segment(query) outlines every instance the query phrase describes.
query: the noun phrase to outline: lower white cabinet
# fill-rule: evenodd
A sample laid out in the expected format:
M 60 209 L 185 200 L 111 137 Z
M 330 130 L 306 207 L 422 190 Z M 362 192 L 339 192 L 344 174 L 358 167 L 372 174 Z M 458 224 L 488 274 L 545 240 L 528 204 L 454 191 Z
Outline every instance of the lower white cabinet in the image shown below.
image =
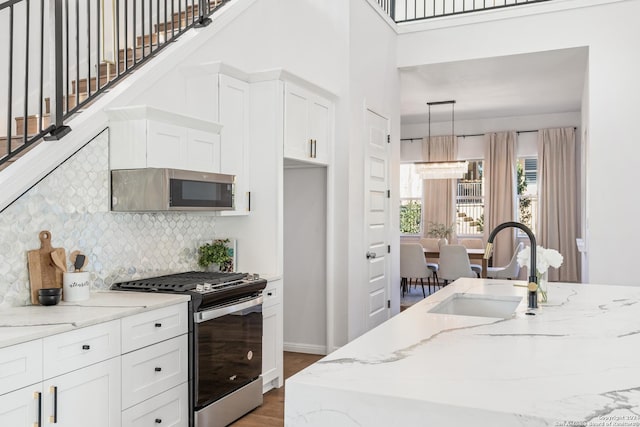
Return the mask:
M 189 421 L 187 303 L 178 304 L 66 332 L 0 349 L 0 427 L 40 427 L 47 426 L 66 427 L 175 426 L 188 427 Z
M 163 391 L 186 382 L 188 378 L 187 368 L 188 364 L 188 340 L 186 334 L 172 339 L 155 344 L 122 356 L 123 387 L 122 392 L 122 407 L 127 408 L 143 401 Z
M 58 427 L 119 427 L 121 423 L 121 406 L 120 402 L 121 384 L 120 358 L 117 357 L 44 381 L 43 425 L 54 424 Z
M 133 427 L 146 427 L 158 425 L 165 427 L 188 427 L 189 419 L 188 384 L 186 382 L 182 384 L 126 410 L 122 414 L 122 425 Z
M 39 420 L 44 420 L 40 411 L 40 401 L 42 398 L 42 384 L 38 383 L 0 396 L 0 426 L 14 426 L 18 427 L 23 426 L 27 427 L 43 425 Z
M 282 301 L 282 280 L 269 281 L 263 293 L 263 354 L 262 363 L 263 393 L 273 388 L 278 388 L 282 386 L 284 382 L 283 371 L 283 324 Z

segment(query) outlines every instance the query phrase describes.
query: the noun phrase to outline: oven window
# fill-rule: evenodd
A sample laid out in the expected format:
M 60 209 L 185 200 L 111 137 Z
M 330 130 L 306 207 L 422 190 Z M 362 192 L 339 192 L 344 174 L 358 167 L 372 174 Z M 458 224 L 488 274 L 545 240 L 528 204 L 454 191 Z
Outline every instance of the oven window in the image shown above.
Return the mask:
M 170 186 L 171 206 L 198 207 L 233 207 L 233 184 L 179 179 L 170 179 Z
M 260 376 L 262 368 L 262 313 L 261 304 L 247 309 L 204 322 L 196 324 L 195 333 L 197 365 L 195 373 L 197 384 L 196 410 L 201 408 L 217 400 L 249 383 Z

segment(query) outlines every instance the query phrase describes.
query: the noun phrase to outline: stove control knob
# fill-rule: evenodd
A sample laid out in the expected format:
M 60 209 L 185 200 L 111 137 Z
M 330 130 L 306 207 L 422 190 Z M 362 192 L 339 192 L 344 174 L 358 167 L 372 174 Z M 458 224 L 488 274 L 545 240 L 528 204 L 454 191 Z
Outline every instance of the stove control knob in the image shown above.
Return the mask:
M 204 291 L 204 286 L 201 284 L 197 284 L 196 286 L 196 290 L 197 292 L 201 292 Z
M 210 291 L 211 289 L 211 284 L 207 283 L 206 283 L 202 286 L 204 287 L 204 291 Z

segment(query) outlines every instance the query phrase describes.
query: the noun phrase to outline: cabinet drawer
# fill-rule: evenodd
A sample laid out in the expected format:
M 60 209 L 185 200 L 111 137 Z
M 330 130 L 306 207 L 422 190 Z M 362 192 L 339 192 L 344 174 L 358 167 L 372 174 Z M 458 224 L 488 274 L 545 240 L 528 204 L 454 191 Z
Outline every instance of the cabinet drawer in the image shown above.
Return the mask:
M 281 279 L 276 281 L 268 282 L 263 292 L 263 307 L 269 307 L 281 303 L 282 297 L 282 283 Z
M 157 425 L 165 427 L 188 427 L 189 423 L 188 388 L 188 382 L 182 384 L 126 410 L 122 414 L 122 427 L 145 427 Z
M 0 395 L 42 381 L 42 340 L 36 340 L 0 349 Z
M 99 324 L 52 336 L 43 339 L 44 375 L 45 379 L 65 373 L 120 355 L 120 320 L 114 320 L 109 322 Z
M 168 389 L 187 381 L 188 340 L 186 334 L 133 352 L 122 356 L 122 373 L 123 377 L 122 408 L 128 408 Z
M 178 336 L 187 332 L 188 328 L 187 303 L 183 303 L 127 317 L 122 319 L 122 351 L 125 353 Z

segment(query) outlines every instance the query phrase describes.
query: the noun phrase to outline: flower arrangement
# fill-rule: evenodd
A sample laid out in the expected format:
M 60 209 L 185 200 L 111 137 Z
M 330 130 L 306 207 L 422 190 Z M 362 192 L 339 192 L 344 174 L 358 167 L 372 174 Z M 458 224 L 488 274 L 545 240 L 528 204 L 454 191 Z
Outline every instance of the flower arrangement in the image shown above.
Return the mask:
M 441 223 L 429 222 L 429 228 L 427 234 L 428 237 L 441 238 L 450 238 L 454 231 L 454 224 L 447 226 Z
M 556 249 L 548 249 L 538 245 L 536 248 L 536 276 L 538 279 L 538 290 L 540 291 L 543 303 L 547 300 L 546 275 L 549 267 L 558 268 L 563 264 L 563 257 Z M 517 254 L 517 261 L 520 266 L 525 266 L 530 270 L 530 247 L 526 247 Z

